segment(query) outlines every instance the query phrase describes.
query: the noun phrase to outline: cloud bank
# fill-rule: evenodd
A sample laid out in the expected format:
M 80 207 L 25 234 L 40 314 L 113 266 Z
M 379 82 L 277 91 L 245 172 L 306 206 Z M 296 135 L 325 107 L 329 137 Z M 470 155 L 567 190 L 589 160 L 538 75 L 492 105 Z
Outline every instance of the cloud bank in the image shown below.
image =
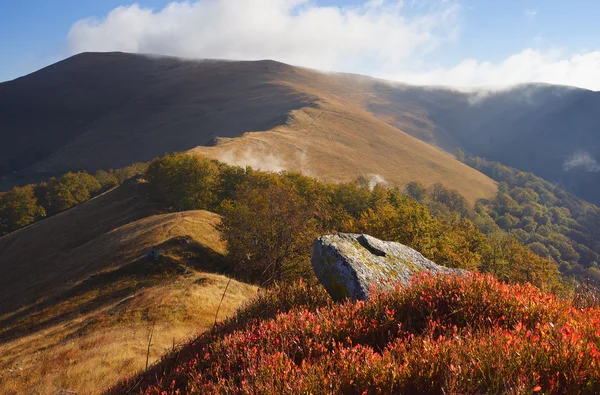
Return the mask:
M 115 8 L 105 18 L 81 20 L 72 27 L 68 35 L 68 46 L 72 53 L 87 51 L 119 51 L 160 54 L 196 58 L 214 58 L 243 60 L 274 59 L 297 65 L 335 71 L 350 71 L 360 69 L 367 63 L 380 65 L 381 69 L 392 70 L 432 50 L 443 41 L 453 36 L 459 7 L 450 2 L 422 2 L 428 5 L 410 9 L 412 16 L 408 17 L 408 11 L 401 1 L 371 0 L 359 6 L 347 7 L 319 6 L 309 0 L 201 0 L 196 2 L 174 2 L 157 11 L 136 5 Z
M 503 86 L 531 82 L 536 82 L 576 86 L 593 90 L 600 90 L 600 51 L 596 51 L 579 54 L 564 58 L 559 51 L 544 52 L 532 49 L 525 49 L 519 53 L 511 56 L 499 63 L 493 63 L 471 59 L 465 60 L 451 68 L 442 68 L 425 72 L 411 73 L 402 73 L 386 76 L 390 78 L 417 84 L 448 84 L 467 87 L 480 86 Z
M 134 5 L 118 7 L 102 18 L 92 18 L 75 22 L 68 35 L 68 48 L 72 54 L 87 51 L 118 51 L 161 54 L 191 58 L 213 58 L 243 60 L 272 59 L 296 65 L 331 71 L 355 72 L 393 80 L 425 85 L 482 86 L 499 86 L 527 82 L 541 82 L 570 85 L 600 90 L 600 51 L 592 51 L 568 56 L 560 51 L 541 51 L 531 48 L 525 49 L 499 62 L 494 63 L 476 59 L 466 59 L 451 67 L 431 67 L 427 60 L 444 44 L 458 39 L 461 25 L 461 8 L 454 0 L 406 2 L 395 0 L 370 0 L 356 6 L 322 6 L 311 0 L 200 0 L 196 1 L 177 1 L 155 10 Z

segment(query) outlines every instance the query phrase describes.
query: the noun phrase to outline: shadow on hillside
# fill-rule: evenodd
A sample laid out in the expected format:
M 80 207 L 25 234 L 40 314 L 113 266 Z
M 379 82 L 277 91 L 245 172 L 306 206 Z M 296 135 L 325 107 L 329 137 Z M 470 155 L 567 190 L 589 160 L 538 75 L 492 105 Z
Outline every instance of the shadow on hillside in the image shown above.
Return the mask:
M 224 256 L 196 242 L 190 237 L 175 237 L 155 247 L 160 253 L 160 258 L 154 261 L 143 257 L 135 261 L 109 271 L 97 273 L 52 298 L 43 300 L 1 320 L 0 321 L 0 344 L 28 335 L 43 329 L 101 309 L 131 296 L 142 289 L 158 285 L 175 277 L 188 275 L 192 273 L 190 269 L 227 275 L 231 273 L 231 268 Z

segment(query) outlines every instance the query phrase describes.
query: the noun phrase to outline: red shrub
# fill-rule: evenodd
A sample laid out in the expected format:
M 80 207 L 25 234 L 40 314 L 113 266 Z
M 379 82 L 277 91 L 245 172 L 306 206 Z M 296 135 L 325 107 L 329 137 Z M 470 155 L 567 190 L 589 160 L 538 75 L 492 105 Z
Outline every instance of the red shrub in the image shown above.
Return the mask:
M 143 379 L 138 390 L 144 394 L 201 393 L 380 393 L 398 392 L 403 393 L 596 393 L 600 391 L 600 309 L 577 310 L 566 302 L 540 292 L 535 287 L 503 284 L 488 276 L 448 277 L 423 275 L 415 279 L 410 287 L 375 295 L 370 301 L 335 305 L 328 301 L 321 289 L 312 289 L 302 284 L 264 295 L 230 321 L 195 341 L 153 368 L 149 374 L 134 378 L 114 389 L 118 393 Z M 281 312 L 275 315 L 279 303 Z

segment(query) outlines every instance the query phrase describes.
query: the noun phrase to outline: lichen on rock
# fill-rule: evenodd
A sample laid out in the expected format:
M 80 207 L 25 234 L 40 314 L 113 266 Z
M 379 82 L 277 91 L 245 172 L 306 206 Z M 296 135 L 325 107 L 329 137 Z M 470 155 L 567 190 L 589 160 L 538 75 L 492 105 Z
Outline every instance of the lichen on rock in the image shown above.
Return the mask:
M 453 274 L 466 273 L 460 269 L 453 269 L 438 265 L 431 261 L 415 250 L 397 242 L 383 241 L 365 234 L 358 234 L 338 233 L 340 234 L 322 236 L 316 239 L 313 245 L 311 263 L 316 276 L 334 300 L 340 301 L 348 298 L 354 300 L 365 300 L 369 298 L 372 287 L 379 287 L 387 290 L 399 282 L 407 286 L 414 274 L 425 270 L 435 274 Z

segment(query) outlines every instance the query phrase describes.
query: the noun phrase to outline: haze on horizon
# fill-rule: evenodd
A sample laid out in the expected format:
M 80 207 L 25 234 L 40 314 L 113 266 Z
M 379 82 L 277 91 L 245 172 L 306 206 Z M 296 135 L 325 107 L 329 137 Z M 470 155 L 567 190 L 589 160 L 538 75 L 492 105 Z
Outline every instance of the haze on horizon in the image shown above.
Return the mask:
M 49 4 L 40 0 L 31 0 L 3 6 L 0 16 L 0 33 L 9 43 L 1 49 L 0 81 L 13 79 L 77 53 L 92 51 L 118 51 L 176 56 L 190 58 L 213 58 L 237 60 L 269 59 L 325 71 L 350 72 L 418 85 L 443 85 L 459 87 L 502 86 L 533 82 L 569 85 L 600 91 L 600 37 L 593 18 L 600 13 L 600 3 L 593 1 L 580 1 L 575 4 L 557 0 L 545 1 L 537 0 L 494 2 L 471 0 L 212 0 L 183 1 L 143 0 L 133 4 L 124 0 L 73 2 L 62 0 Z

